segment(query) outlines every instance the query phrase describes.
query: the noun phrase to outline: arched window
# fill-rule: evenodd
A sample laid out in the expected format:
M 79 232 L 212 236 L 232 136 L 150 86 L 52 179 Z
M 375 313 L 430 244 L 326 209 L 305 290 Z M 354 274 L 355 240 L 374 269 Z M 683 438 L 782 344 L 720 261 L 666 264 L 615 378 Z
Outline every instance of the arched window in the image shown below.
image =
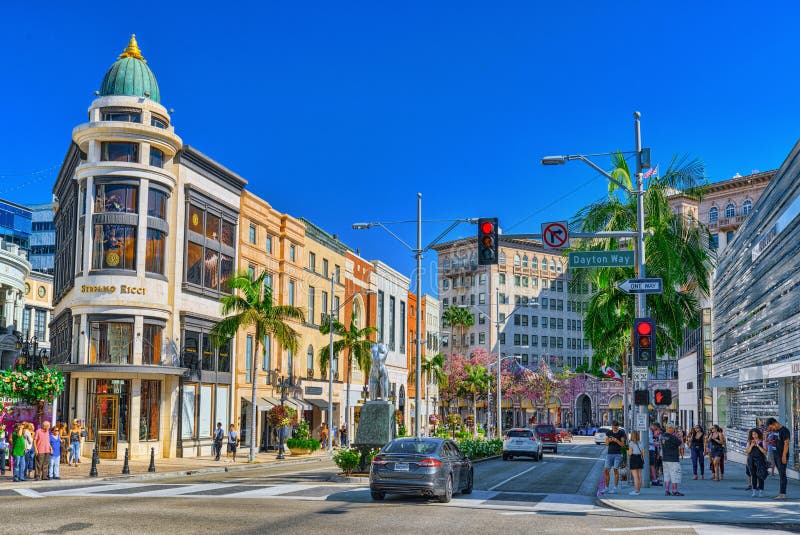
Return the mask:
M 747 216 L 750 212 L 752 208 L 752 201 L 748 199 L 744 201 L 742 208 L 742 214 Z
M 477 257 L 475 252 L 474 252 L 470 254 L 470 266 L 473 267 L 477 266 Z
M 725 212 L 725 217 L 728 218 L 733 218 L 735 214 L 735 207 L 733 203 L 729 203 L 726 207 Z
M 361 328 L 361 305 L 360 300 L 356 299 L 353 306 L 353 321 L 356 328 Z
M 308 377 L 313 377 L 314 373 L 314 355 L 313 346 L 309 344 L 307 351 L 307 373 Z
M 445 258 L 443 262 L 443 270 L 449 270 L 451 266 L 451 262 L 449 258 Z
M 718 221 L 718 208 L 716 207 L 712 207 L 709 211 L 709 222 L 714 222 Z
M 468 262 L 467 257 L 466 255 L 462 257 L 461 260 L 460 264 L 462 268 L 466 268 Z
M 556 269 L 559 273 L 563 271 L 563 265 L 561 261 L 559 260 L 556 265 Z
M 522 267 L 528 267 L 528 259 L 527 255 L 524 255 L 522 258 Z
M 547 262 L 547 258 L 545 257 L 544 256 L 541 260 L 541 269 L 545 271 L 547 270 L 548 263 Z
M 499 254 L 499 264 L 500 264 L 504 265 L 506 261 L 506 257 L 504 252 L 502 250 Z
M 535 256 L 531 258 L 531 268 L 534 269 L 538 269 L 538 261 L 536 257 Z
M 520 257 L 518 254 L 515 254 L 514 257 L 514 266 L 519 267 L 521 262 Z
M 555 261 L 551 259 L 550 262 L 550 271 L 553 271 L 553 273 L 556 269 Z

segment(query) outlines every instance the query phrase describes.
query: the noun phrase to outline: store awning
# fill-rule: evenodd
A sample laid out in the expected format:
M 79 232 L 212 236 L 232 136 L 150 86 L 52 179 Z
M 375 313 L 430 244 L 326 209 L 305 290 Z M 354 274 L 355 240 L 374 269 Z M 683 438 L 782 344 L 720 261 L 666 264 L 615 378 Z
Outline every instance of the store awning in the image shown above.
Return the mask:
M 258 398 L 257 407 L 257 411 L 267 411 L 276 405 L 271 398 Z M 250 397 L 242 397 L 242 400 L 248 404 L 252 403 Z M 279 405 L 279 402 L 276 403 Z
M 309 403 L 312 405 L 322 409 L 327 409 L 328 405 L 328 400 L 316 398 L 305 398 L 305 402 Z
M 296 398 L 289 398 L 284 402 L 288 405 L 291 405 L 298 411 L 312 410 L 312 406 L 300 399 Z

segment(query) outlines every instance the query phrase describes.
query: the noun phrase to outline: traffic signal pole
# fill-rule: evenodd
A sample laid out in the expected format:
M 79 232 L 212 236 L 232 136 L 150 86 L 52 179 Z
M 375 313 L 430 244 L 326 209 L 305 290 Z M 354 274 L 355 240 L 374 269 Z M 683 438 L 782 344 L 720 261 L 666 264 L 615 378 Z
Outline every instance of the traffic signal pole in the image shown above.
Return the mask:
M 642 278 L 646 277 L 645 263 L 644 220 L 644 188 L 642 172 L 642 148 L 640 124 L 641 113 L 637 111 L 634 115 L 636 163 L 636 188 L 635 192 L 637 203 L 637 247 L 637 277 Z M 649 488 L 651 484 L 649 455 L 648 415 L 648 406 L 638 405 L 636 409 L 635 427 L 640 433 L 644 451 L 648 453 L 643 454 L 643 473 L 645 478 L 644 485 Z M 647 316 L 646 294 L 640 292 L 636 297 L 636 317 L 642 318 Z M 633 385 L 637 389 L 649 390 L 648 380 L 638 381 Z M 655 342 L 656 336 L 653 332 L 653 339 Z

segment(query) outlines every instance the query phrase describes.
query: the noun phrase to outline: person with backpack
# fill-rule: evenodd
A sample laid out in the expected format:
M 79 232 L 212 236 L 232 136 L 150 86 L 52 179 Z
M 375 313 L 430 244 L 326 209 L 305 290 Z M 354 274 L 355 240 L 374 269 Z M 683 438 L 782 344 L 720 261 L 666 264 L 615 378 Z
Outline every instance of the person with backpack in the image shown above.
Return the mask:
M 218 421 L 213 437 L 213 453 L 215 457 L 214 460 L 219 461 L 220 459 L 221 451 L 225 433 L 222 427 L 222 423 Z

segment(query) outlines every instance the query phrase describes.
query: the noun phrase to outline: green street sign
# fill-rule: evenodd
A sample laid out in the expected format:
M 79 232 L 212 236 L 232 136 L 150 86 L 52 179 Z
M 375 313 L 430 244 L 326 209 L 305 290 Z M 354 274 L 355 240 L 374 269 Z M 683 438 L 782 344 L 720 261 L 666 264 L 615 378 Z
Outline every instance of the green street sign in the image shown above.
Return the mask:
M 632 267 L 635 263 L 635 256 L 634 251 L 628 250 L 621 250 L 617 251 L 583 251 L 569 252 L 568 259 L 569 268 L 591 268 L 614 267 Z

